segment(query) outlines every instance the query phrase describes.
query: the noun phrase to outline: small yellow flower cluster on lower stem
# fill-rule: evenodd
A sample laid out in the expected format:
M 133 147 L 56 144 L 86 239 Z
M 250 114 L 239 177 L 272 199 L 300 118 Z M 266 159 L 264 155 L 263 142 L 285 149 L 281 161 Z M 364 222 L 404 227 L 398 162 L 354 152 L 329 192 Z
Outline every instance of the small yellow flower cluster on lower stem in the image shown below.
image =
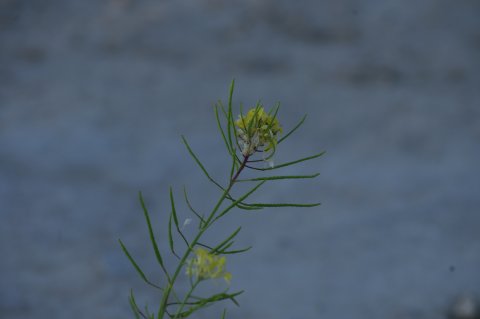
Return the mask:
M 229 284 L 232 276 L 231 273 L 225 271 L 226 258 L 223 256 L 221 257 L 217 255 L 210 253 L 206 250 L 201 248 L 197 248 L 194 252 L 196 256 L 188 262 L 186 272 L 189 277 L 196 277 L 197 280 L 211 279 L 222 278 Z

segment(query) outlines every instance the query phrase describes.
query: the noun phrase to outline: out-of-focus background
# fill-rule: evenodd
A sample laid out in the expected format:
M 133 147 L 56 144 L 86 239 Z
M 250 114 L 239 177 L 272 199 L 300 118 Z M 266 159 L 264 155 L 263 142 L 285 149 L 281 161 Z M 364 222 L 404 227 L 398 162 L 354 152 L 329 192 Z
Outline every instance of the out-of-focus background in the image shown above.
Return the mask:
M 327 156 L 282 171 L 297 174 L 322 172 L 318 180 L 269 183 L 256 198 L 265 201 L 321 201 L 324 205 L 311 209 L 269 209 L 256 214 L 238 211 L 217 228 L 213 241 L 243 225 L 237 246 L 254 245 L 252 251 L 229 260 L 228 268 L 233 274 L 232 289 L 245 289 L 240 309 L 226 303 L 231 319 L 376 318 L 445 318 L 456 297 L 480 292 L 480 2 L 472 0 L 381 1 L 191 0 L 26 1 L 0 0 L 0 318 L 132 318 L 126 297 L 133 287 L 139 303 L 159 304 L 155 291 L 145 287 L 121 251 L 116 239 L 121 238 L 154 281 L 160 279 L 136 194 L 141 189 L 152 214 L 162 249 L 167 250 L 165 221 L 169 212 L 168 187 L 172 184 L 178 203 L 185 184 L 195 205 L 203 212 L 212 207 L 218 194 L 187 155 L 179 136 L 185 134 L 214 177 L 223 180 L 229 162 L 216 129 L 212 104 L 219 99 L 226 101 L 230 79 L 236 78 L 235 104 L 253 105 L 260 98 L 267 107 L 281 101 L 280 120 L 286 130 L 308 112 L 304 127 L 283 144 L 274 161 L 279 163 L 326 149 Z M 212 307 L 195 318 L 219 318 L 222 308 Z M 188 217 L 185 207 L 179 204 L 182 218 Z

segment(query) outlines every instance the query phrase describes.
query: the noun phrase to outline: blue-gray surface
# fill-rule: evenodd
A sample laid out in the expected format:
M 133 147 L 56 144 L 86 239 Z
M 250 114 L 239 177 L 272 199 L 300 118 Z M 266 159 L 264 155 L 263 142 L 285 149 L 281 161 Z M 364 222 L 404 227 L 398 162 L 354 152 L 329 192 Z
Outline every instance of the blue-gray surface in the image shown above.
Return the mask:
M 137 199 L 137 190 L 142 190 L 151 209 L 162 249 L 168 250 L 165 233 L 168 210 L 168 186 L 172 184 L 179 201 L 183 185 L 187 185 L 193 203 L 203 212 L 213 206 L 218 191 L 207 182 L 181 145 L 180 134 L 185 134 L 214 176 L 223 178 L 229 164 L 214 123 L 212 104 L 219 98 L 225 100 L 230 79 L 236 78 L 235 104 L 252 105 L 259 98 L 267 105 L 282 101 L 280 119 L 286 129 L 308 112 L 306 125 L 281 148 L 275 160 L 281 162 L 325 148 L 328 156 L 288 169 L 284 173 L 322 172 L 318 180 L 270 183 L 256 197 L 264 201 L 320 200 L 324 205 L 313 209 L 271 209 L 251 214 L 238 211 L 216 229 L 217 236 L 226 234 L 240 224 L 244 226 L 237 246 L 254 245 L 249 253 L 229 259 L 229 269 L 233 274 L 232 289 L 245 289 L 240 309 L 229 305 L 229 318 L 288 318 L 442 318 L 450 301 L 456 294 L 480 292 L 480 1 L 427 0 L 423 1 L 307 1 L 265 0 L 233 1 L 210 0 L 148 1 L 115 0 L 103 1 L 12 1 L 0 1 L 0 318 L 132 318 L 126 298 L 132 286 L 140 303 L 158 304 L 158 294 L 145 287 L 121 252 L 117 240 L 121 238 L 155 281 L 160 278 Z M 212 307 L 196 318 L 219 318 L 221 309 Z M 180 206 L 182 218 L 187 217 L 185 207 Z

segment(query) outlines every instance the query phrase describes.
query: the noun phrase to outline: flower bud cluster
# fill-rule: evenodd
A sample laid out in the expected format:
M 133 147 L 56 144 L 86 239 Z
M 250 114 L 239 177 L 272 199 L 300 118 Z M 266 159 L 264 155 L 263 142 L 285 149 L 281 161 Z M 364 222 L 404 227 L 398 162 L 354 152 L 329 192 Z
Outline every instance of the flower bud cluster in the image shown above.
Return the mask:
M 277 143 L 277 135 L 283 131 L 278 121 L 275 117 L 264 111 L 263 107 L 257 107 L 249 110 L 245 116 L 240 115 L 238 120 L 234 122 L 237 127 L 237 135 L 238 141 L 241 151 L 244 156 L 249 156 L 253 154 L 257 151 L 268 151 L 274 149 Z

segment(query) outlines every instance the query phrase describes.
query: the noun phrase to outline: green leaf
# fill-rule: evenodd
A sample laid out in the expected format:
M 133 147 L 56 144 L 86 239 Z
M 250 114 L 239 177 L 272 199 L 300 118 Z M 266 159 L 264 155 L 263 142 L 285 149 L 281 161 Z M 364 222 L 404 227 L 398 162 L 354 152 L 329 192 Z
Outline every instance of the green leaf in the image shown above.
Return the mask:
M 232 162 L 229 176 L 229 180 L 232 180 L 232 178 L 236 169 L 238 169 L 239 165 L 238 164 L 239 161 L 236 153 L 234 152 L 236 151 L 232 151 L 231 155 L 232 159 Z M 222 189 L 224 188 L 222 187 L 221 187 Z
M 232 241 L 228 242 L 224 247 L 222 247 L 221 251 L 223 251 L 231 247 L 234 243 L 234 241 Z M 219 254 L 222 252 L 218 251 L 215 253 Z
M 248 197 L 254 192 L 267 181 L 262 181 L 259 183 L 249 191 L 236 200 L 230 205 L 226 208 L 216 217 L 215 217 L 214 221 L 219 219 L 234 207 L 236 206 Z
M 220 250 L 230 241 L 239 233 L 242 227 L 238 227 L 236 230 L 223 241 L 218 245 L 212 249 L 211 253 L 214 253 Z
M 255 207 L 248 205 L 250 204 L 244 203 L 240 203 L 242 204 L 237 204 L 237 206 L 239 209 L 248 210 L 260 210 L 263 209 L 259 207 Z M 233 198 L 232 201 L 234 201 Z
M 231 254 L 236 254 L 245 252 L 251 249 L 252 247 L 253 246 L 249 246 L 247 247 L 242 249 L 234 250 L 226 251 L 228 250 L 222 250 L 218 252 L 221 254 L 226 254 L 224 255 Z M 226 249 L 229 247 L 224 248 Z
M 215 185 L 223 191 L 225 191 L 225 188 L 212 178 L 203 165 L 193 151 L 184 136 L 182 136 L 183 141 L 188 151 L 193 158 L 197 164 L 201 169 L 207 178 Z M 232 175 L 233 176 L 235 165 L 232 165 L 232 170 L 230 174 L 230 179 Z M 227 198 L 231 200 L 233 200 L 227 193 Z M 242 205 L 242 203 L 239 204 Z M 248 208 L 243 208 L 246 209 Z
M 279 109 L 280 107 L 280 103 L 278 102 L 276 104 L 275 102 L 275 106 L 268 112 L 269 117 L 270 115 L 271 117 L 273 112 L 273 120 L 275 120 Z M 268 127 L 271 128 L 271 126 Z
M 150 314 L 147 303 L 145 306 L 145 313 L 147 317 L 147 318 L 151 319 L 152 318 L 154 319 L 154 314 Z
M 201 309 L 202 308 L 211 303 L 212 303 L 228 299 L 230 300 L 238 306 L 240 306 L 235 298 L 236 297 L 244 292 L 245 291 L 240 291 L 232 294 L 222 293 L 216 294 L 208 298 L 204 298 L 198 301 L 193 303 L 194 305 L 187 310 L 176 315 L 175 317 L 178 318 L 185 318 L 187 317 L 197 310 Z
M 272 207 L 315 207 L 321 205 L 321 203 L 308 203 L 304 204 L 300 203 L 251 203 L 253 204 L 248 204 L 257 207 L 263 207 L 261 208 Z
M 217 104 L 220 108 L 220 109 L 222 112 L 226 120 L 227 118 L 228 120 L 228 115 L 227 111 L 226 111 L 224 106 L 221 100 L 219 100 L 218 99 Z
M 246 179 L 239 179 L 236 181 L 241 182 L 261 181 L 263 180 L 274 180 L 293 179 L 309 179 L 314 178 L 320 175 L 320 173 L 315 173 L 317 174 L 307 175 L 294 175 L 276 176 L 260 177 L 256 178 Z
M 235 144 L 238 148 L 238 140 L 235 127 L 235 122 L 233 118 L 232 106 L 230 102 L 229 107 L 229 111 L 227 112 L 224 107 L 221 101 L 219 100 L 217 104 L 218 106 L 221 110 L 227 122 L 227 131 L 230 130 L 228 137 L 228 139 L 225 138 L 227 146 L 227 149 L 229 149 L 230 155 L 238 160 L 233 162 L 235 167 L 238 161 L 239 164 L 241 162 L 238 158 L 236 154 L 236 150 L 234 146 L 233 140 L 231 136 L 232 136 L 232 134 L 235 139 Z M 217 121 L 222 128 L 219 118 L 217 118 Z M 233 95 L 233 90 L 232 93 Z
M 304 122 L 307 116 L 308 115 L 304 115 L 298 124 L 293 128 L 284 136 L 280 139 L 278 140 L 278 144 L 285 140 L 286 139 L 300 127 Z
M 230 294 L 224 293 L 220 293 L 213 296 L 209 298 L 205 299 L 208 302 L 214 302 L 229 299 L 233 302 L 238 306 L 239 306 L 238 302 L 235 300 L 235 296 L 236 297 L 244 292 L 243 290 L 238 292 Z
M 154 284 L 149 280 L 148 279 L 141 269 L 131 255 L 121 240 L 120 239 L 118 240 L 121 246 L 123 251 L 133 266 L 136 270 L 140 277 L 148 284 L 158 289 L 163 290 L 162 288 Z
M 189 247 L 189 244 L 186 238 L 180 229 L 177 215 L 174 201 L 173 192 L 172 188 L 170 186 L 170 194 L 171 210 L 171 214 L 173 217 L 176 228 L 177 231 L 184 241 L 187 247 Z
M 255 167 L 247 166 L 246 167 L 257 170 L 264 171 L 272 170 L 281 168 L 296 164 L 301 162 L 306 161 L 317 158 L 325 154 L 327 152 L 323 151 L 314 155 L 302 158 L 294 161 L 288 162 L 274 166 L 275 167 L 263 168 L 259 168 Z
M 235 80 L 233 79 L 231 83 L 229 91 L 228 104 L 228 111 L 227 122 L 228 124 L 227 129 L 228 139 L 230 147 L 230 149 L 233 149 L 232 131 L 233 129 L 233 134 L 235 134 L 234 129 L 233 118 L 232 109 L 233 91 L 234 93 Z
M 199 159 L 195 154 L 188 143 L 185 137 L 182 134 L 182 139 L 189 153 L 195 161 L 207 178 L 214 184 L 219 187 L 223 189 L 223 187 L 217 182 L 213 179 L 207 171 L 204 166 L 200 161 Z
M 140 319 L 139 310 L 139 309 L 136 303 L 133 293 L 133 289 L 131 289 L 129 298 L 129 302 L 132 310 L 134 314 L 136 319 Z
M 259 100 L 256 105 L 255 110 L 253 115 L 253 119 L 249 124 L 248 128 L 247 129 L 248 134 L 250 134 L 252 132 L 252 128 L 255 126 L 256 127 L 259 120 L 258 118 L 258 114 L 262 106 L 262 105 Z M 248 113 L 247 114 L 248 116 Z M 243 119 L 242 120 L 243 122 Z
M 169 194 L 170 196 L 171 208 L 174 221 L 175 224 L 178 229 L 179 225 L 179 224 L 177 215 L 174 201 L 173 192 L 172 188 L 170 186 Z
M 139 192 L 139 198 L 144 214 L 147 224 L 150 238 L 156 257 L 157 260 L 160 265 L 165 272 L 166 274 L 166 270 L 157 244 L 155 238 L 151 224 L 151 223 L 148 211 L 144 202 L 144 200 L 141 192 Z
M 200 242 L 197 242 L 196 245 L 203 247 L 210 250 L 213 250 L 213 247 L 207 245 Z
M 193 151 L 184 136 L 182 136 L 182 139 L 189 153 L 203 172 L 208 179 L 219 188 L 225 192 L 225 188 L 222 186 L 212 178 L 198 158 Z M 245 209 L 253 209 L 247 207 L 240 202 L 239 201 L 236 205 L 240 208 Z M 227 194 L 227 196 L 226 196 L 229 200 L 233 201 L 233 197 L 232 199 L 231 196 Z M 232 165 L 232 171 L 229 175 L 233 176 L 234 165 Z
M 220 132 L 226 146 L 229 153 L 230 154 L 232 154 L 233 151 L 230 144 L 227 140 L 227 138 L 223 129 L 219 116 L 218 107 L 220 106 L 215 105 L 214 107 L 217 124 L 217 126 Z
M 234 298 L 238 295 L 244 292 L 243 291 L 239 292 L 240 293 L 230 295 L 229 299 L 238 307 L 240 306 L 238 302 L 238 301 Z
M 199 219 L 199 228 L 202 228 L 205 221 L 203 217 L 197 212 L 196 211 L 191 204 L 188 198 L 186 190 L 186 187 L 184 187 L 184 198 L 187 205 L 194 215 L 196 215 Z
M 175 257 L 176 256 L 179 260 L 180 258 L 175 251 L 174 247 L 174 243 L 172 231 L 172 212 L 169 217 L 168 230 L 169 246 L 172 253 Z
M 273 149 L 270 153 L 265 159 L 267 160 L 271 159 L 274 155 L 276 151 L 276 144 L 278 144 L 278 143 L 271 133 L 271 129 L 273 126 L 275 121 L 280 107 L 280 103 L 276 103 L 276 105 L 269 113 L 270 117 L 273 110 L 274 112 L 271 122 L 270 120 L 270 124 L 268 127 L 268 131 L 269 131 L 272 138 Z

